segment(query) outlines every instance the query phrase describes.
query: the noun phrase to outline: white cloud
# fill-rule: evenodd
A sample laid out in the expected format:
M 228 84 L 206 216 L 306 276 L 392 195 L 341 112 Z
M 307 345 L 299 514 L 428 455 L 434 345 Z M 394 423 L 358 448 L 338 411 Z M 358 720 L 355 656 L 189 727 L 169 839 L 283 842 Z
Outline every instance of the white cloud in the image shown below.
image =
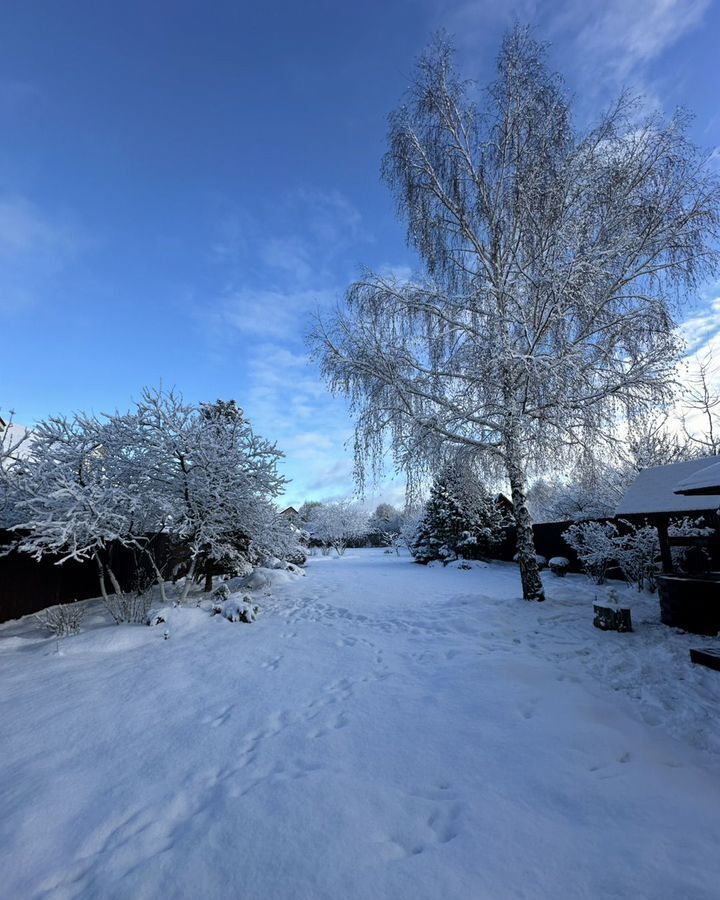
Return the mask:
M 251 337 L 263 340 L 282 339 L 302 342 L 311 325 L 311 319 L 316 310 L 326 307 L 338 297 L 337 292 L 327 289 L 289 291 L 243 287 L 236 289 L 229 289 L 218 302 L 210 315 L 214 337 L 232 341 L 233 336 Z M 207 310 L 203 309 L 199 311 L 203 317 L 207 315 Z
M 572 35 L 580 59 L 584 61 L 585 70 L 595 78 L 601 75 L 605 79 L 619 83 L 631 80 L 638 70 L 654 60 L 686 34 L 698 26 L 710 4 L 709 0 L 619 0 L 597 0 L 592 3 L 572 3 L 551 19 L 551 30 L 562 36 Z
M 246 363 L 247 384 L 243 399 L 244 407 L 259 432 L 273 438 L 287 457 L 281 468 L 292 481 L 282 502 L 297 505 L 305 500 L 340 491 L 347 493 L 353 490 L 351 452 L 346 445 L 352 433 L 344 402 L 329 395 L 313 364 L 305 354 L 291 351 L 283 345 L 267 341 L 253 346 Z
M 629 84 L 646 96 L 649 102 L 655 102 L 655 89 L 646 80 L 646 68 L 675 43 L 700 25 L 711 0 L 571 0 L 565 3 L 554 0 L 508 0 L 503 5 L 487 0 L 434 0 L 437 24 L 446 27 L 457 43 L 463 64 L 473 76 L 477 74 L 478 63 L 495 55 L 500 33 L 517 21 L 534 27 L 539 37 L 551 41 L 551 55 L 565 75 L 573 75 L 586 94 L 596 95 L 609 88 L 614 91 L 621 85 Z
M 0 197 L 0 311 L 11 312 L 33 304 L 52 290 L 58 273 L 91 244 L 79 225 L 67 217 L 52 216 L 23 196 L 9 197 Z
M 706 353 L 720 336 L 720 298 L 713 299 L 704 312 L 690 318 L 683 322 L 680 328 L 680 332 L 687 345 L 687 353 L 691 355 Z

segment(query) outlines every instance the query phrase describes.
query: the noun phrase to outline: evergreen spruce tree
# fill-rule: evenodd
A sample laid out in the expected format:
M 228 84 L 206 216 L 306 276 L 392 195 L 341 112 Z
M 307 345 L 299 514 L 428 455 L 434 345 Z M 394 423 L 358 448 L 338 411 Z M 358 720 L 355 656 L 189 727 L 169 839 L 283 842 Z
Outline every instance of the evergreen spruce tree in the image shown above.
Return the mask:
M 454 465 L 445 469 L 435 478 L 425 510 L 410 548 L 416 562 L 426 564 L 435 559 L 445 563 L 458 559 L 485 559 L 502 538 L 502 515 L 493 498 L 463 465 Z

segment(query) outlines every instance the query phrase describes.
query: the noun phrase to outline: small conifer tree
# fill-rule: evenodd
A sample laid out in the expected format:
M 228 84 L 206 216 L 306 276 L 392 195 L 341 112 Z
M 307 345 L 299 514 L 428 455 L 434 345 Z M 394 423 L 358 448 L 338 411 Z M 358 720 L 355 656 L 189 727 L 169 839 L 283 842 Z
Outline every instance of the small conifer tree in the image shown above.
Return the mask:
M 488 557 L 492 550 L 502 539 L 502 515 L 494 499 L 461 463 L 445 468 L 435 479 L 425 509 L 410 548 L 417 562 L 425 564 L 433 560 L 440 560 L 445 563 L 458 559 L 480 559 Z

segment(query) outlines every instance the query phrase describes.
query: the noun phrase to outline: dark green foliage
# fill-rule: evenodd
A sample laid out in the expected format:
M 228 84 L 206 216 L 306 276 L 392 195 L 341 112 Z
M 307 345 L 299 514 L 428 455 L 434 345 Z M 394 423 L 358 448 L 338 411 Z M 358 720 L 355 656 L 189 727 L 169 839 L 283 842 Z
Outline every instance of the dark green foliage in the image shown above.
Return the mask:
M 425 564 L 433 560 L 439 560 L 445 563 L 458 559 L 486 559 L 503 538 L 503 516 L 495 500 L 474 477 L 472 473 L 461 466 L 450 466 L 435 478 L 425 510 L 410 548 L 416 562 Z

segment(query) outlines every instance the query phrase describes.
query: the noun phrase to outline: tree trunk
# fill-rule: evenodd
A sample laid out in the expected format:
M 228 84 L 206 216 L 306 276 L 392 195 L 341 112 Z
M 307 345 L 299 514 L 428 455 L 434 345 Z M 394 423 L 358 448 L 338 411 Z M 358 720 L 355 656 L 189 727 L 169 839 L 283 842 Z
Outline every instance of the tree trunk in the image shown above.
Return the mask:
M 105 580 L 105 568 L 97 552 L 93 555 L 98 568 L 98 572 L 101 595 L 105 603 L 107 604 L 108 598 Z
M 148 560 L 154 572 L 157 585 L 158 583 L 162 604 L 167 606 L 167 599 L 164 584 L 164 578 L 162 573 L 157 564 L 152 552 L 142 545 L 141 550 Z
M 525 493 L 524 474 L 518 462 L 508 453 L 507 470 L 511 488 L 514 515 L 516 524 L 517 550 L 524 599 L 531 600 L 544 601 L 545 597 L 537 562 L 531 521 L 527 506 Z
M 209 570 L 205 575 L 204 593 L 211 592 L 213 587 L 213 575 Z
M 105 568 L 107 572 L 108 576 L 113 587 L 114 592 L 118 597 L 122 597 L 124 593 L 111 567 L 108 564 Z
M 179 601 L 182 605 L 186 600 L 195 574 L 197 561 L 197 556 L 193 556 L 191 562 L 190 567 L 185 577 L 185 581 L 182 593 Z

